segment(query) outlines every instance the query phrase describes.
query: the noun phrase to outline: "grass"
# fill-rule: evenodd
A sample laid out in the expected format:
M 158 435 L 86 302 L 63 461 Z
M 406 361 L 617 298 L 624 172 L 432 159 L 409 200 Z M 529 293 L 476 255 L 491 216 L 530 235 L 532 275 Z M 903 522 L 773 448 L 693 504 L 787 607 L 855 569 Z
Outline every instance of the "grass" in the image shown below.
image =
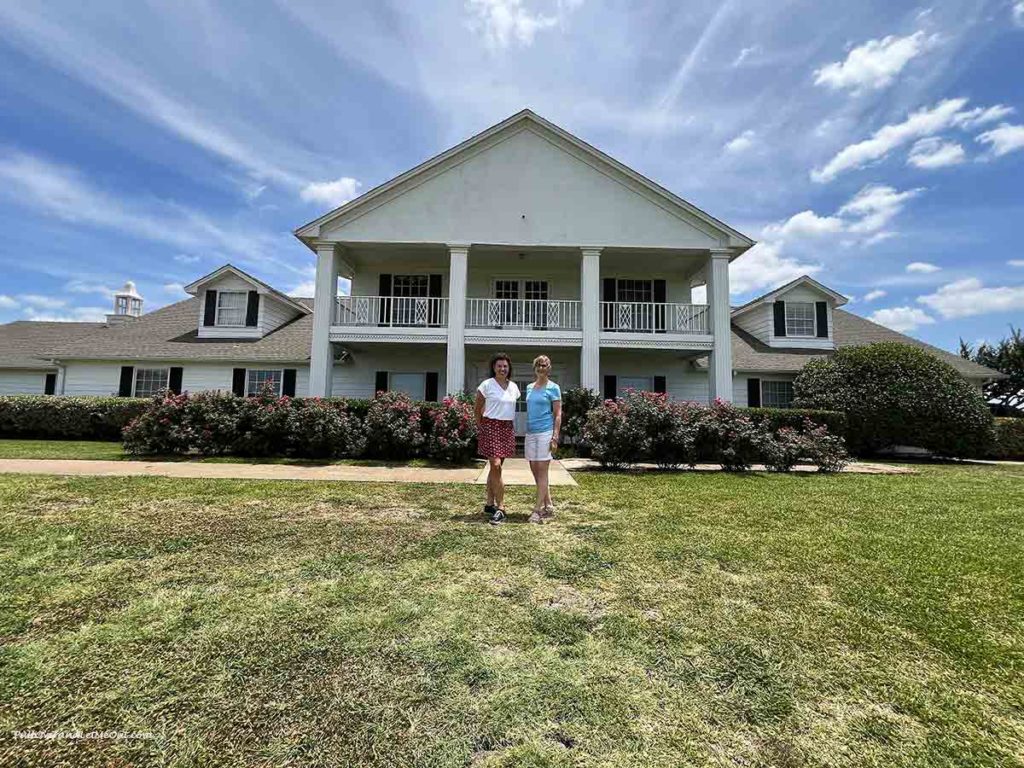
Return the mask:
M 806 476 L 590 473 L 579 475 L 580 488 L 558 489 L 559 516 L 549 525 L 486 526 L 478 516 L 481 489 L 475 487 L 112 478 L 0 477 L 0 581 L 4 586 L 0 626 L 0 764 L 218 766 L 256 765 L 487 766 L 1018 766 L 1024 751 L 1024 467 L 922 466 L 914 476 Z M 15 741 L 12 730 L 144 731 L 148 739 Z M 528 511 L 529 488 L 511 492 L 510 511 Z
M 58 459 L 123 461 L 132 460 L 157 461 L 191 461 L 205 463 L 251 463 L 314 466 L 337 465 L 362 466 L 438 467 L 451 469 L 452 465 L 421 458 L 391 462 L 373 459 L 349 459 L 315 460 L 284 457 L 272 457 L 250 458 L 235 456 L 186 457 L 182 456 L 138 456 L 125 453 L 120 442 L 69 440 L 42 440 L 0 439 L 0 459 Z M 462 466 L 474 466 L 477 462 L 472 461 Z

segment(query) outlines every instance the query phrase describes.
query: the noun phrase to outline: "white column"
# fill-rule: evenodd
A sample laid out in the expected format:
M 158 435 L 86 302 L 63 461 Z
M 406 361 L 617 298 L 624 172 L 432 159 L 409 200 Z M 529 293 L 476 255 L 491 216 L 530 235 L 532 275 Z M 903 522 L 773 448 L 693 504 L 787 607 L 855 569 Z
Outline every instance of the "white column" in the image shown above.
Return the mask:
M 601 315 L 600 248 L 581 248 L 580 288 L 582 331 L 582 343 L 580 363 L 580 382 L 582 387 L 601 393 L 600 370 L 600 335 Z
M 317 248 L 317 264 L 316 268 L 312 339 L 310 363 L 309 396 L 330 397 L 333 372 L 333 352 L 329 337 L 330 328 L 333 323 L 337 298 L 338 266 L 335 250 L 336 246 L 332 243 L 318 243 Z
M 461 392 L 465 387 L 465 321 L 467 298 L 467 280 L 469 245 L 449 245 L 450 262 L 449 273 L 447 365 L 446 370 L 446 388 L 449 395 Z
M 726 249 L 712 249 L 708 260 L 707 273 L 707 300 L 710 304 L 713 340 L 713 350 L 709 360 L 709 399 L 719 398 L 727 402 L 733 401 L 731 329 L 731 316 L 729 278 L 729 264 L 730 252 Z

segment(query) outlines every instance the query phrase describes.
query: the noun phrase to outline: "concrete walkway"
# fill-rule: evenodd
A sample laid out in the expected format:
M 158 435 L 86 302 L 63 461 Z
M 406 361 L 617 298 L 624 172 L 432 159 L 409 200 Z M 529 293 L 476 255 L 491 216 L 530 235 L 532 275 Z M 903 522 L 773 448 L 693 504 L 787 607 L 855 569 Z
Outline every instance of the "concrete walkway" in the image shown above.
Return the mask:
M 43 459 L 1 459 L 0 474 L 18 473 L 75 476 L 100 476 L 115 477 L 148 476 L 191 478 L 282 480 L 429 483 L 486 483 L 488 469 L 487 465 L 461 468 L 405 467 L 351 465 L 310 466 L 306 465 L 243 463 L 207 463 L 192 461 L 168 462 Z M 510 485 L 534 485 L 527 461 L 521 459 L 508 459 L 505 464 L 504 481 Z M 550 481 L 552 485 L 577 485 L 569 474 L 556 460 L 551 467 Z

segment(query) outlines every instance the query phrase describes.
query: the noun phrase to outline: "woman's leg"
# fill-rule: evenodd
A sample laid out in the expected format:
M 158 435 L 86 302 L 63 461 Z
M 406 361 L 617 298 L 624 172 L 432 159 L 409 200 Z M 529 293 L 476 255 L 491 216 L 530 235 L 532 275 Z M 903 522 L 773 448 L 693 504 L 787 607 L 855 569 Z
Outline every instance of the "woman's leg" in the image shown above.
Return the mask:
M 493 499 L 492 503 L 499 508 L 503 508 L 504 485 L 502 479 L 502 467 L 503 459 L 493 458 L 489 460 L 490 466 L 488 480 L 490 490 L 489 493 Z
M 541 483 L 540 471 L 540 467 L 543 462 L 531 460 L 529 463 L 533 475 L 537 490 L 537 499 L 534 507 L 534 511 L 540 511 L 543 507 L 544 501 Z
M 550 461 L 538 461 L 535 475 L 537 482 L 537 508 L 542 509 L 545 505 L 550 505 L 549 478 L 549 471 Z

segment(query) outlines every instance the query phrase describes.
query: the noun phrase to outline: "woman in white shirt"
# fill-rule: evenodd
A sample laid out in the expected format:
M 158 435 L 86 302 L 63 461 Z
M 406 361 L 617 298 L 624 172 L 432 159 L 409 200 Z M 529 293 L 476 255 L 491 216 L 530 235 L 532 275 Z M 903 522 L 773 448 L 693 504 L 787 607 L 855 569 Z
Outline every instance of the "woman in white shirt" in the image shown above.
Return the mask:
M 489 471 L 487 483 L 487 498 L 484 511 L 490 518 L 491 524 L 499 524 L 505 520 L 506 515 L 503 505 L 504 485 L 502 479 L 502 466 L 504 459 L 516 455 L 514 422 L 516 404 L 521 394 L 515 382 L 511 380 L 512 366 L 510 357 L 504 353 L 497 353 L 490 361 L 491 376 L 478 386 L 475 401 L 475 415 L 478 428 L 478 453 L 489 461 Z

